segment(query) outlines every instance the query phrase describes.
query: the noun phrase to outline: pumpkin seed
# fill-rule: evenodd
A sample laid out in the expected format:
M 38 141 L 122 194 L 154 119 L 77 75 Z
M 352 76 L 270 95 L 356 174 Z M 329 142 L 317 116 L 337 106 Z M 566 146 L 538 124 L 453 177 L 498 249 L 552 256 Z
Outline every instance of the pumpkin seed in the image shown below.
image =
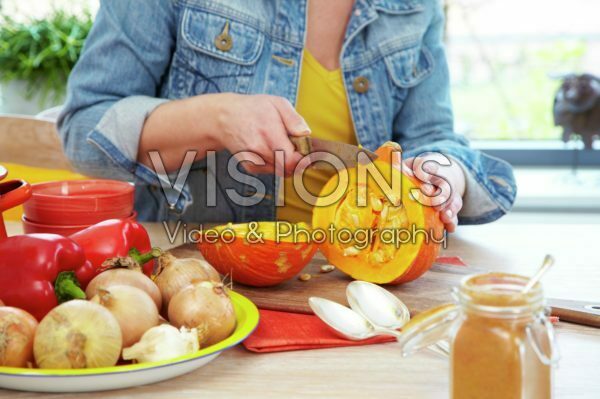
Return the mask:
M 360 250 L 354 246 L 346 248 L 345 248 L 343 253 L 345 257 L 346 256 L 355 256 L 359 254 L 360 252 Z
M 377 250 L 379 251 L 375 251 L 370 254 L 370 260 L 375 263 L 382 263 L 385 261 L 384 256 L 384 255 L 381 251 Z
M 373 211 L 377 212 L 381 212 L 383 208 L 383 203 L 380 198 L 374 197 L 372 199 L 372 207 Z
M 320 268 L 320 272 L 323 273 L 328 273 L 333 271 L 334 269 L 335 271 L 335 266 L 328 264 L 324 265 L 323 264 Z
M 312 276 L 311 275 L 307 273 L 303 273 L 297 278 L 301 281 L 305 282 L 311 279 Z
M 379 220 L 377 227 L 380 232 L 386 225 L 389 211 L 389 206 L 386 202 L 386 204 L 384 204 L 380 215 Z

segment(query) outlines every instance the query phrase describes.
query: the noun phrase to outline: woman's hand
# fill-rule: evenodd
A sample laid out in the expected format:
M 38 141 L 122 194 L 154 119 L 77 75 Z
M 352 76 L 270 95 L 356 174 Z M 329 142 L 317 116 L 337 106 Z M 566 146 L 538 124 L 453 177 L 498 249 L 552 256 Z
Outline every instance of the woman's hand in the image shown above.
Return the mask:
M 158 151 L 165 170 L 171 172 L 177 171 L 182 165 L 182 157 L 190 150 L 196 150 L 195 161 L 204 158 L 208 151 L 228 150 L 237 157 L 247 171 L 251 173 L 276 173 L 280 175 L 290 175 L 298 162 L 302 157 L 295 149 L 288 136 L 293 135 L 300 136 L 310 134 L 310 130 L 304 120 L 287 100 L 281 97 L 265 95 L 244 95 L 229 93 L 217 93 L 200 95 L 183 99 L 170 101 L 157 107 L 145 121 L 138 149 L 138 161 L 150 167 L 155 168 L 149 155 L 150 151 Z M 283 150 L 284 157 L 275 158 L 275 150 Z
M 427 202 L 431 204 L 439 213 L 440 220 L 444 223 L 445 227 L 448 232 L 454 232 L 458 224 L 458 214 L 464 204 L 462 198 L 465 192 L 466 180 L 462 167 L 454 160 L 447 158 L 440 154 L 433 153 L 415 158 L 411 158 L 404 160 L 404 171 L 425 183 L 421 189 L 424 195 L 428 197 Z
M 245 95 L 226 93 L 220 96 L 218 109 L 217 134 L 216 139 L 239 160 L 248 172 L 257 174 L 262 173 L 273 173 L 291 175 L 302 155 L 296 151 L 288 136 L 301 136 L 310 134 L 310 129 L 304 120 L 296 111 L 290 102 L 282 97 L 266 95 Z M 278 149 L 283 152 L 284 159 L 275 158 L 275 153 Z

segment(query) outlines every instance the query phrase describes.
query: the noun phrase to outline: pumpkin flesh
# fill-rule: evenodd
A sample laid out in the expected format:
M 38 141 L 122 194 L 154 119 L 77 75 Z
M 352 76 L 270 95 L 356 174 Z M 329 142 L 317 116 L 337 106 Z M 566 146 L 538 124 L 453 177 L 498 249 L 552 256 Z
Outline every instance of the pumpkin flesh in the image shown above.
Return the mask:
M 357 168 L 348 169 L 349 179 L 348 192 L 336 203 L 326 206 L 318 201 L 314 209 L 313 218 L 313 228 L 331 232 L 320 248 L 330 263 L 355 279 L 385 284 L 392 284 L 410 281 L 418 277 L 431 267 L 438 253 L 444 230 L 435 209 L 420 204 L 411 193 L 420 187 L 419 181 L 401 172 L 401 159 L 396 159 L 393 151 L 399 151 L 398 145 L 391 143 L 383 146 L 377 151 L 379 158 L 374 162 L 375 166 L 388 183 L 393 179 L 401 179 L 401 198 L 397 198 L 387 189 L 376 184 L 373 178 L 369 175 L 366 181 L 366 190 L 359 191 Z M 361 231 L 361 239 L 348 241 L 340 236 L 339 232 L 345 229 L 355 232 Z M 322 189 L 322 193 L 332 192 L 337 183 L 336 179 L 330 179 Z M 366 206 L 360 206 L 357 199 L 361 195 L 367 197 Z M 364 245 L 363 236 L 368 236 L 368 245 Z

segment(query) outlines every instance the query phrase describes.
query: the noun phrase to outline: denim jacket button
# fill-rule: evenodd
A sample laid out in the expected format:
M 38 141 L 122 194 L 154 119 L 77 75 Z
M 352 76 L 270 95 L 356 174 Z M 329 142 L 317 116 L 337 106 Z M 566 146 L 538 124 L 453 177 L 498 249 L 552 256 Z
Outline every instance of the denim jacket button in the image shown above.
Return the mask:
M 223 31 L 218 35 L 216 37 L 214 41 L 215 46 L 220 50 L 226 52 L 232 48 L 233 42 L 231 35 L 229 33 L 229 29 L 230 25 L 228 20 L 224 26 Z
M 220 50 L 225 52 L 229 51 L 232 47 L 233 44 L 231 36 L 227 33 L 220 33 L 215 39 L 214 43 L 216 47 Z
M 353 87 L 356 92 L 360 94 L 367 92 L 369 89 L 369 81 L 366 77 L 362 76 L 356 77 L 353 83 Z

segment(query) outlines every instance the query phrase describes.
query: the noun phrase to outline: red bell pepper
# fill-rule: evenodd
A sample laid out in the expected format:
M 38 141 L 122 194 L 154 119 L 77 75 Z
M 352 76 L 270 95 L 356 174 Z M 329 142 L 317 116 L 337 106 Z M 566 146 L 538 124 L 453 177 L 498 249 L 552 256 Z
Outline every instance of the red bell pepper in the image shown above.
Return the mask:
M 69 237 L 80 245 L 91 264 L 89 269 L 77 276 L 82 287 L 86 287 L 89 282 L 97 275 L 107 269 L 103 265 L 108 258 L 132 256 L 143 268 L 143 272 L 149 276 L 153 273 L 154 264 L 152 255 L 142 255 L 136 258 L 135 251 L 129 253 L 133 249 L 145 254 L 151 251 L 150 239 L 147 232 L 141 224 L 129 220 L 119 219 L 111 219 L 99 223 L 74 234 Z
M 40 320 L 52 309 L 60 303 L 74 298 L 85 299 L 85 294 L 78 284 L 77 278 L 81 275 L 85 275 L 90 267 L 90 263 L 86 258 L 82 249 L 79 245 L 68 238 L 52 234 L 31 234 L 10 237 L 0 241 L 0 299 L 5 305 L 17 307 L 27 311 Z

